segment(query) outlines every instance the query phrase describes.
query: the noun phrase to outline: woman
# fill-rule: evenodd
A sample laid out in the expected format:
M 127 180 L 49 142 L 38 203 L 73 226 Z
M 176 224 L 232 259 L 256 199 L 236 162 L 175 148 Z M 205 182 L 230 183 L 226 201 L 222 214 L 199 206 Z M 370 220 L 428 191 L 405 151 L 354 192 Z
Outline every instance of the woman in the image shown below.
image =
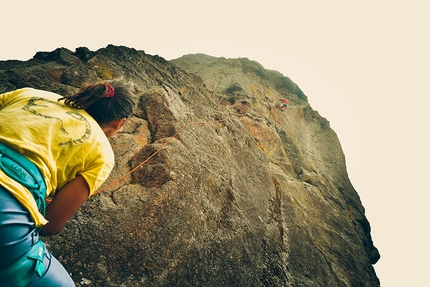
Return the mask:
M 46 249 L 39 236 L 51 236 L 59 233 L 76 210 L 99 188 L 109 175 L 114 165 L 114 154 L 107 138 L 115 135 L 133 111 L 136 103 L 135 97 L 128 86 L 118 80 L 84 86 L 78 93 L 71 96 L 62 97 L 54 93 L 29 88 L 25 88 L 6 93 L 0 95 L 0 283 L 9 286 L 76 286 L 64 268 Z M 45 207 L 46 197 L 53 197 L 52 201 Z

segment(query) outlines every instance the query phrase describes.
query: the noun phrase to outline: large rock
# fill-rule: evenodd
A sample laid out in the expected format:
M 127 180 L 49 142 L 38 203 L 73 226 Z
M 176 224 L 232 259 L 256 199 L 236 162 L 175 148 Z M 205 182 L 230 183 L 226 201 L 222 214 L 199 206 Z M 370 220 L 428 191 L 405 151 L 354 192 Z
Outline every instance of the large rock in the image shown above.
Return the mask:
M 278 72 L 266 70 L 258 63 L 245 59 L 216 58 L 204 55 L 188 55 L 169 62 L 158 56 L 152 56 L 130 48 L 111 45 L 95 52 L 80 47 L 74 52 L 61 48 L 51 52 L 39 52 L 30 61 L 0 61 L 0 92 L 27 86 L 46 89 L 63 94 L 71 93 L 87 82 L 117 78 L 123 78 L 133 83 L 139 98 L 139 105 L 121 133 L 110 139 L 116 155 L 116 167 L 99 193 L 88 200 L 69 222 L 61 234 L 45 241 L 51 251 L 65 266 L 79 286 L 380 286 L 372 264 L 378 262 L 379 254 L 371 241 L 370 228 L 358 195 L 349 181 L 341 146 L 328 121 L 311 108 L 306 97 L 297 85 Z M 290 105 L 283 113 L 276 108 L 279 98 L 288 98 Z

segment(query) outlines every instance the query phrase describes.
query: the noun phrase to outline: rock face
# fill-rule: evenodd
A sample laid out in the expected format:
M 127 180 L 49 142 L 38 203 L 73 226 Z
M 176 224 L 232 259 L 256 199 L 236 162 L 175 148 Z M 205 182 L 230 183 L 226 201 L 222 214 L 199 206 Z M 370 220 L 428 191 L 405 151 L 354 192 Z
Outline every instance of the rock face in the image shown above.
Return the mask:
M 79 286 L 361 286 L 380 286 L 372 264 L 378 261 L 379 253 L 372 243 L 369 224 L 359 197 L 347 175 L 344 155 L 337 137 L 326 119 L 312 109 L 300 88 L 288 78 L 275 71 L 266 70 L 259 63 L 245 59 L 216 58 L 204 55 L 187 55 L 169 62 L 158 56 L 152 56 L 130 48 L 110 45 L 95 52 L 80 47 L 73 52 L 63 48 L 50 52 L 39 52 L 29 61 L 0 61 L 0 92 L 28 86 L 66 94 L 74 92 L 85 83 L 121 77 L 133 83 L 140 100 L 136 110 L 121 132 L 110 140 L 116 155 L 116 167 L 99 193 L 88 200 L 69 222 L 61 234 L 45 240 L 50 250 L 64 265 Z M 280 98 L 287 98 L 291 104 L 282 113 L 277 107 Z

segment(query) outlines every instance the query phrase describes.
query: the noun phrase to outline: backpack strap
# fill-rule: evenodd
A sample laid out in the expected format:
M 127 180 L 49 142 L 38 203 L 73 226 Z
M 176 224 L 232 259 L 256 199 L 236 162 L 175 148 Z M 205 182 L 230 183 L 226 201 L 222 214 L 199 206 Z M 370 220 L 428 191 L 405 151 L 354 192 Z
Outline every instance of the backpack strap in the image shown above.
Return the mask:
M 32 194 L 38 207 L 40 213 L 45 217 L 46 209 L 46 203 L 45 199 L 46 193 L 46 184 L 42 174 L 39 170 L 36 165 L 24 156 L 10 148 L 0 143 L 0 169 L 8 176 L 28 189 Z
M 34 272 L 38 277 L 42 276 L 45 268 L 43 264 L 43 260 L 46 252 L 44 243 L 39 239 L 23 256 L 12 264 L 7 267 L 0 270 L 0 282 L 6 283 L 9 287 L 18 287 L 27 286 L 34 278 Z

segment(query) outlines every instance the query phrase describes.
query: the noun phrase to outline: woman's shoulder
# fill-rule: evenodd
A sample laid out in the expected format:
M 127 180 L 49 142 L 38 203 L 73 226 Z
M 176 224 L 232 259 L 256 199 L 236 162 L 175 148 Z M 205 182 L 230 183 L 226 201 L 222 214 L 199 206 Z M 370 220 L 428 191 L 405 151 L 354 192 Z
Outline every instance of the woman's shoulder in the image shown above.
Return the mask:
M 53 92 L 38 89 L 30 87 L 25 87 L 15 90 L 11 91 L 2 95 L 3 96 L 9 100 L 14 102 L 16 101 L 27 100 L 33 98 L 43 98 L 49 100 L 56 101 L 61 97 L 60 95 Z
M 25 95 L 33 97 L 40 97 L 55 100 L 57 100 L 62 97 L 62 96 L 56 93 L 49 91 L 34 88 L 26 87 L 28 88 L 24 88 L 20 89 L 20 92 Z

